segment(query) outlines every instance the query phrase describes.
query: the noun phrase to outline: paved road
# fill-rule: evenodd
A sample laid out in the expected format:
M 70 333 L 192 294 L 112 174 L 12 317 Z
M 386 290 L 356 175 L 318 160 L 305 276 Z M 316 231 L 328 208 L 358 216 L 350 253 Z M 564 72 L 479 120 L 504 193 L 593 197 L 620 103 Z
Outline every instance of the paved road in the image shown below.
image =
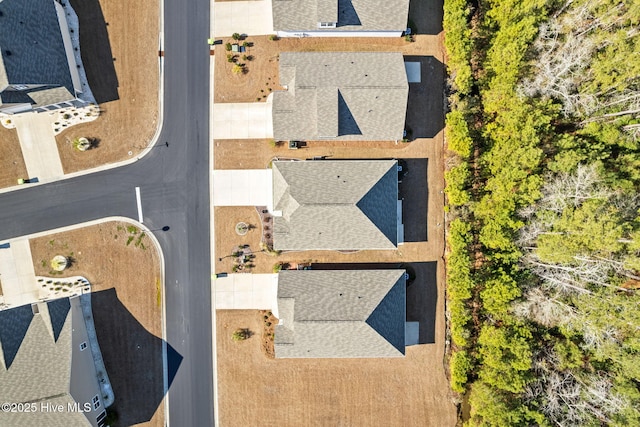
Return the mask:
M 209 0 L 165 0 L 165 53 L 164 122 L 157 147 L 141 160 L 129 166 L 21 190 L 0 195 L 0 241 L 11 238 L 114 215 L 138 219 L 134 188 L 140 186 L 144 223 L 153 230 L 169 225 L 169 231 L 155 233 L 164 252 L 165 260 L 167 342 L 180 355 L 169 359 L 169 371 L 177 371 L 169 390 L 169 415 L 172 426 L 213 426 L 211 298 L 210 287 L 211 261 L 210 257 L 209 148 L 209 52 L 206 42 L 209 32 Z M 135 129 L 130 129 L 131 138 L 135 138 Z M 169 147 L 162 145 L 167 140 Z

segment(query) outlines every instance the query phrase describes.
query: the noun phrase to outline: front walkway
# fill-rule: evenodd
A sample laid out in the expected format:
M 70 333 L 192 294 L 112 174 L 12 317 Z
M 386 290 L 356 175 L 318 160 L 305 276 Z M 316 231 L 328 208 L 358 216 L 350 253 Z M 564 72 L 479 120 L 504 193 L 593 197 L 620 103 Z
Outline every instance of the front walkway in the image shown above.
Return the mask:
M 47 112 L 41 113 L 29 112 L 14 115 L 11 119 L 14 121 L 21 147 L 23 156 L 29 177 L 24 177 L 31 179 L 37 178 L 39 182 L 46 181 L 50 181 L 62 178 L 64 174 L 58 151 L 52 124 L 53 117 Z
M 215 309 L 248 309 L 271 310 L 276 309 L 277 303 L 277 292 L 278 274 L 248 274 L 230 274 L 225 277 L 219 277 L 214 280 L 213 284 L 215 295 Z
M 212 3 L 214 11 L 214 33 L 215 37 L 229 37 L 234 33 L 250 35 L 259 35 L 274 34 L 273 28 L 272 9 L 272 0 L 257 0 L 255 1 L 232 1 L 216 2 Z

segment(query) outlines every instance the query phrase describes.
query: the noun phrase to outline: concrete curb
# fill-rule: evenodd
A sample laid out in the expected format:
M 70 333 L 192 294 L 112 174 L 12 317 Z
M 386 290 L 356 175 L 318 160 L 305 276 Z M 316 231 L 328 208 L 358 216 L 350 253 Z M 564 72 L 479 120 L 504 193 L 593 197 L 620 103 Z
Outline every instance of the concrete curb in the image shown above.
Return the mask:
M 209 142 L 210 146 L 209 155 L 209 180 L 210 204 L 209 208 L 210 212 L 210 255 L 211 277 L 210 288 L 211 292 L 212 330 L 212 385 L 213 395 L 214 425 L 219 426 L 219 412 L 218 389 L 216 330 L 216 310 L 215 287 L 215 277 L 213 269 L 215 265 L 215 227 L 213 203 L 213 184 L 214 154 L 215 142 L 213 138 L 213 133 L 214 129 L 212 116 L 214 101 L 214 84 L 215 56 L 210 56 L 210 91 L 209 114 Z M 213 37 L 215 33 L 215 21 L 214 17 L 215 7 L 215 2 L 210 1 L 210 33 Z

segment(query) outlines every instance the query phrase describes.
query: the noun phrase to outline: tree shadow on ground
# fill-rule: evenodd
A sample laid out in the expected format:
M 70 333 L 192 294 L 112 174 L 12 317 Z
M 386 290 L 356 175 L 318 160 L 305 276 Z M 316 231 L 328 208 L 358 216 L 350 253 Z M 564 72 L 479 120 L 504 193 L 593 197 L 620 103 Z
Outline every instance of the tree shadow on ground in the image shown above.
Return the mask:
M 438 292 L 437 275 L 437 261 L 431 262 L 399 263 L 344 263 L 340 264 L 328 263 L 316 263 L 312 265 L 313 270 L 360 270 L 383 269 L 404 269 L 408 272 L 410 277 L 407 283 L 406 298 L 406 321 L 419 323 L 419 337 L 418 344 L 430 344 L 435 343 L 435 327 Z
M 92 307 L 97 335 L 106 369 L 116 398 L 112 407 L 118 413 L 118 425 L 127 426 L 150 421 L 164 397 L 163 356 L 163 340 L 149 333 L 136 319 L 119 300 L 115 288 L 92 293 Z M 168 377 L 168 384 L 171 384 L 183 358 L 167 343 Z
M 444 127 L 444 87 L 445 71 L 444 64 L 432 56 L 404 56 L 405 62 L 420 62 L 420 82 L 409 83 L 409 88 L 406 119 L 407 138 L 411 139 L 420 138 L 434 138 Z
M 71 5 L 78 16 L 80 37 L 80 50 L 83 64 L 91 90 L 96 101 L 99 104 L 119 99 L 118 89 L 119 84 L 114 64 L 115 59 L 112 54 L 107 27 L 99 0 L 70 0 Z

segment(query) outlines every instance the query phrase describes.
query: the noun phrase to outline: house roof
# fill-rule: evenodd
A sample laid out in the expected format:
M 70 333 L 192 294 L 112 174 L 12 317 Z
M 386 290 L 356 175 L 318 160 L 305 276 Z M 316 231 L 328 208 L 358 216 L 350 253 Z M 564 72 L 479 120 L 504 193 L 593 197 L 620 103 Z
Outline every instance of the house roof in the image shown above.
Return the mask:
M 38 411 L 32 416 L 25 417 L 23 413 L 0 412 L 0 425 L 20 426 L 25 425 L 41 425 L 65 427 L 72 425 L 89 425 L 87 418 L 80 412 L 66 412 L 67 404 L 76 402 L 70 393 L 71 363 L 72 355 L 72 304 L 78 303 L 79 299 L 60 298 L 52 301 L 35 303 L 39 313 L 35 314 L 31 304 L 0 311 L 0 401 L 4 402 L 29 403 L 36 402 L 39 408 L 41 404 L 64 404 L 65 411 L 54 414 Z
M 326 358 L 401 357 L 405 351 L 406 291 L 404 270 L 309 270 L 305 271 L 281 271 L 278 280 L 278 309 L 280 321 L 275 330 L 274 344 L 276 358 L 322 357 Z
M 386 31 L 402 31 L 406 29 L 409 9 L 409 0 L 387 0 L 383 2 L 372 0 L 273 0 L 273 22 L 275 31 L 359 31 L 363 32 Z M 318 22 L 337 22 L 336 28 L 322 29 L 318 27 Z
M 274 211 L 282 213 L 273 217 L 274 248 L 278 250 L 313 250 L 395 249 L 397 245 L 397 199 L 398 195 L 397 160 L 354 160 L 350 161 L 276 161 L 272 162 L 273 176 Z
M 44 96 L 50 98 L 55 95 L 55 99 L 59 100 L 60 91 L 53 94 L 50 92 L 52 87 L 66 89 L 64 101 L 75 99 L 73 84 L 54 0 L 0 0 L 0 80 L 0 93 L 12 85 L 45 85 L 49 93 Z M 7 94 L 0 99 L 0 105 L 13 102 Z M 32 103 L 39 102 L 35 99 Z M 32 89 L 31 93 L 37 92 Z
M 279 60 L 280 84 L 288 89 L 284 91 L 276 91 L 273 95 L 273 124 L 274 138 L 281 140 L 311 140 L 326 139 L 349 140 L 399 140 L 403 138 L 408 92 L 408 82 L 402 54 L 398 52 L 282 52 Z

